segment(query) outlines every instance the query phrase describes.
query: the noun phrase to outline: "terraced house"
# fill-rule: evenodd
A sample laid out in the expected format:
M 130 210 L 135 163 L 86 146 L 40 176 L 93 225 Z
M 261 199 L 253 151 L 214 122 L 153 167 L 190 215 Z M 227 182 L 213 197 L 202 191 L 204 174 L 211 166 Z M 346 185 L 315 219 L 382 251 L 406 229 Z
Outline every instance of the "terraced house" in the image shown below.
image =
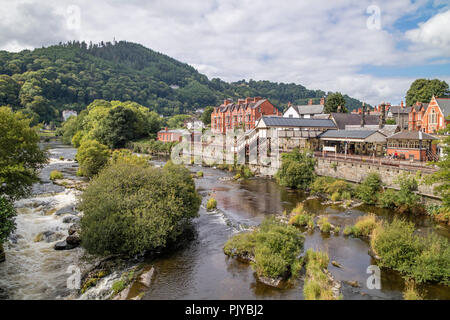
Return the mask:
M 225 133 L 229 130 L 232 130 L 236 128 L 244 129 L 246 131 L 253 129 L 257 121 L 264 115 L 281 116 L 282 114 L 269 100 L 258 97 L 251 98 L 250 96 L 245 99 L 238 99 L 238 101 L 234 103 L 231 99 L 225 99 L 223 104 L 215 108 L 211 115 L 211 127 L 213 132 L 218 132 Z
M 408 130 L 413 131 L 422 131 L 422 121 L 425 113 L 428 107 L 428 103 L 426 103 L 416 102 L 416 104 L 412 106 L 410 111 L 409 114 L 408 126 Z

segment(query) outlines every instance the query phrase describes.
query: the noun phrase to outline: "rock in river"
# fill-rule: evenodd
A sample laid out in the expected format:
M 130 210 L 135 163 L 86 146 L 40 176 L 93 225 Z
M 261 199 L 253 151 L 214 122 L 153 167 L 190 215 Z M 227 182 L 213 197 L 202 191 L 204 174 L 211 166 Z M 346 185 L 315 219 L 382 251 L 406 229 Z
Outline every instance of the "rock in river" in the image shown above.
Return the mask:
M 70 250 L 76 247 L 77 247 L 77 245 L 69 244 L 65 239 L 64 241 L 60 241 L 55 244 L 54 249 L 57 250 Z

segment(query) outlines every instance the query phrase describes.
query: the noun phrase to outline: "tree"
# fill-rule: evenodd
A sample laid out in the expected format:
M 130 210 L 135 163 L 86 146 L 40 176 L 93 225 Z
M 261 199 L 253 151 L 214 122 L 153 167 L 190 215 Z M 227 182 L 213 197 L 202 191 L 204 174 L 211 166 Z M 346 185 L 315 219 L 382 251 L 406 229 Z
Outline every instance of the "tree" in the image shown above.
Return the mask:
M 417 102 L 429 103 L 433 95 L 437 97 L 448 95 L 450 94 L 449 89 L 449 85 L 444 81 L 436 79 L 431 80 L 429 79 L 416 79 L 411 85 L 407 92 L 406 99 L 406 105 L 411 106 Z
M 127 142 L 134 139 L 136 134 L 136 125 L 137 119 L 135 114 L 132 110 L 124 108 L 123 106 L 118 106 L 118 107 L 111 109 L 102 124 L 101 138 L 102 142 L 103 142 L 111 148 L 123 148 Z
M 16 212 L 11 202 L 7 199 L 1 196 L 0 197 L 0 245 L 7 239 L 9 235 L 15 228 L 15 223 L 14 219 Z M 1 252 L 1 247 L 0 250 Z
M 18 97 L 20 90 L 20 85 L 13 79 L 10 76 L 2 74 L 0 77 L 0 106 L 5 105 L 9 105 L 13 110 L 17 110 L 20 106 L 20 102 Z
M 207 107 L 206 107 L 201 117 L 202 122 L 206 125 L 210 125 L 211 123 L 211 115 L 214 110 L 214 108 L 210 106 L 209 106 Z
M 282 154 L 282 164 L 280 168 L 276 173 L 275 177 L 280 185 L 292 188 L 303 189 L 308 189 L 315 177 L 315 173 L 314 169 L 315 165 L 315 160 L 313 157 L 311 152 L 307 151 L 300 151 L 297 147 L 290 153 L 286 153 Z
M 326 100 L 324 109 L 324 113 L 341 112 L 346 113 L 344 112 L 349 112 L 348 111 L 345 106 L 346 105 L 346 101 L 344 97 L 341 93 L 337 92 L 328 95 Z M 338 108 L 339 107 L 342 109 L 338 110 Z
M 177 239 L 190 220 L 197 215 L 200 204 L 200 198 L 195 189 L 195 185 L 188 170 L 183 167 L 170 164 L 163 169 L 135 163 L 124 163 L 119 161 L 108 166 L 95 177 L 83 194 L 81 204 L 84 215 L 81 221 L 81 232 L 82 246 L 90 253 L 103 255 L 112 254 L 120 254 L 126 256 L 133 256 L 147 251 L 165 247 L 169 242 Z
M 88 177 L 92 177 L 98 173 L 107 163 L 109 158 L 109 149 L 105 145 L 101 144 L 95 140 L 85 140 L 80 146 L 77 152 L 76 158 L 79 163 L 81 171 L 83 175 Z
M 173 128 L 180 128 L 184 126 L 184 121 L 188 119 L 190 119 L 191 116 L 182 114 L 178 115 L 175 115 L 168 120 L 167 123 L 168 127 Z
M 14 113 L 9 107 L 0 107 L 0 196 L 4 195 L 11 200 L 15 200 L 28 194 L 33 183 L 38 181 L 38 171 L 46 163 L 47 159 L 46 153 L 38 147 L 39 137 L 35 129 L 30 127 L 30 120 L 20 113 Z

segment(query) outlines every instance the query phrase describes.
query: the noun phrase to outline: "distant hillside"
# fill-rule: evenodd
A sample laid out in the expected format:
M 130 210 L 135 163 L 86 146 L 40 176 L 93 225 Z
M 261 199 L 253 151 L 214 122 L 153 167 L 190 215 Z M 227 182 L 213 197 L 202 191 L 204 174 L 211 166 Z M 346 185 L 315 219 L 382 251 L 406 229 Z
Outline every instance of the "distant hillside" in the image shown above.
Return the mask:
M 170 115 L 188 112 L 200 107 L 219 104 L 224 98 L 242 98 L 248 96 L 260 96 L 269 98 L 277 107 L 285 108 L 288 102 L 296 104 L 306 104 L 311 97 L 317 102 L 326 92 L 319 90 L 309 90 L 300 85 L 293 84 L 275 83 L 268 81 L 241 81 L 228 83 L 216 78 L 210 80 L 191 66 L 137 44 L 123 41 L 116 43 L 88 44 L 84 42 L 70 42 L 49 47 L 15 53 L 0 51 L 0 105 L 10 105 L 15 109 L 22 109 L 27 113 L 34 115 L 40 121 L 59 121 L 63 109 L 73 109 L 80 111 L 95 99 L 135 101 L 161 114 Z M 350 110 L 361 106 L 361 101 L 345 96 Z

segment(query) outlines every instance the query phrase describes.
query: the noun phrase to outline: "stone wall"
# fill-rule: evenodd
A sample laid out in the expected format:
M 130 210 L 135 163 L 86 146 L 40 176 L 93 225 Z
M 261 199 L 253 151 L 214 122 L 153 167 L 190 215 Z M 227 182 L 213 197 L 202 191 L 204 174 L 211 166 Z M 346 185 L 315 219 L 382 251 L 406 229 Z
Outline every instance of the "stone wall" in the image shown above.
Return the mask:
M 325 159 L 317 158 L 316 173 L 321 176 L 328 176 L 358 183 L 362 181 L 370 171 L 375 171 L 379 173 L 383 182 L 390 188 L 398 189 L 398 185 L 395 184 L 394 181 L 400 173 L 405 172 L 415 174 L 415 171 L 402 168 L 394 168 L 372 163 L 353 162 L 342 160 Z M 437 198 L 437 196 L 433 194 L 433 186 L 425 185 L 419 185 L 419 192 L 423 195 L 428 197 Z

